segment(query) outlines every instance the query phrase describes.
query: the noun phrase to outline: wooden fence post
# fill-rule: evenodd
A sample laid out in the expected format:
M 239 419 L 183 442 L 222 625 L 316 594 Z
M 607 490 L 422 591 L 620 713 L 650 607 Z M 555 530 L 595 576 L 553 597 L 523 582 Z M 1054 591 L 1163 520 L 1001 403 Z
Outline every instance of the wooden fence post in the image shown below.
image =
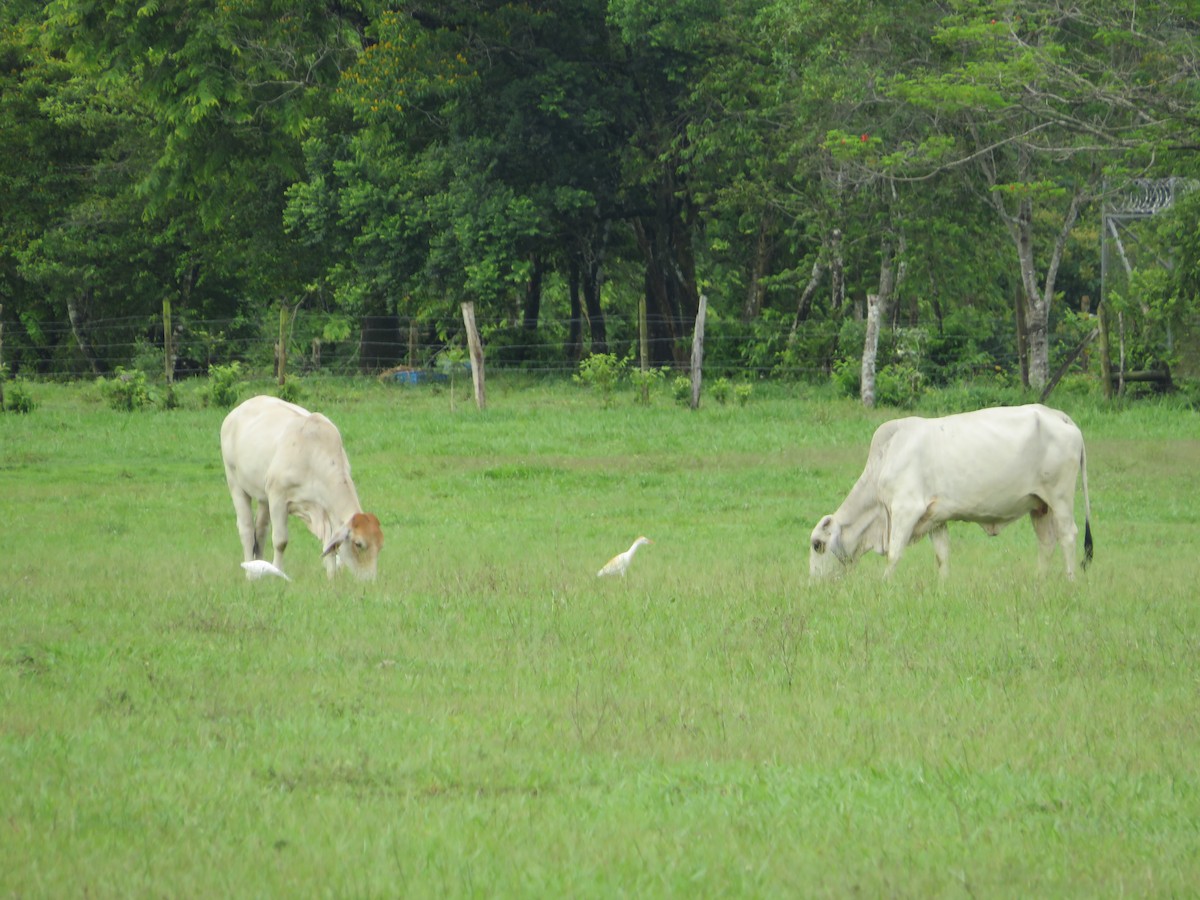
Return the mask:
M 173 330 L 170 298 L 164 298 L 163 305 L 164 351 L 164 372 L 167 385 L 173 384 L 174 361 L 173 338 Z
M 5 408 L 3 387 L 6 376 L 4 368 L 3 349 L 3 304 L 0 304 L 0 412 L 3 412 Z
M 486 406 L 484 374 L 484 355 L 475 320 L 475 310 L 473 302 L 463 302 L 462 311 L 467 333 L 472 369 L 472 376 L 476 403 L 479 410 L 484 410 Z
M 277 350 L 277 382 L 279 386 L 284 386 L 286 377 L 286 341 L 287 307 L 286 302 L 281 301 Z
M 639 301 L 639 344 L 640 370 L 643 376 L 641 383 L 643 405 L 649 405 L 649 379 L 644 377 L 649 367 L 649 344 L 646 294 L 643 292 Z
M 706 295 L 700 294 L 693 340 L 691 362 L 691 409 L 695 410 L 699 407 L 702 377 L 703 347 L 707 300 Z
M 1098 308 L 1101 377 L 1103 393 L 1107 400 L 1111 400 L 1113 396 L 1112 366 L 1109 339 L 1109 326 L 1107 312 L 1107 304 L 1101 303 Z

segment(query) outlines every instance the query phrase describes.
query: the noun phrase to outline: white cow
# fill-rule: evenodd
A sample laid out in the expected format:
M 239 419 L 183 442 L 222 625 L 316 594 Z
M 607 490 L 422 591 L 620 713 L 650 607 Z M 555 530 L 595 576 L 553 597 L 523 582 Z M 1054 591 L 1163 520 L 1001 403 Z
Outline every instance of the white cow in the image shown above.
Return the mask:
M 1038 404 L 992 408 L 934 419 L 911 417 L 886 422 L 875 431 L 864 472 L 837 511 L 822 518 L 810 536 L 810 576 L 819 577 L 834 574 L 871 549 L 889 559 L 885 574 L 892 573 L 906 546 L 929 534 L 940 574 L 948 575 L 949 537 L 946 523 L 953 521 L 976 522 L 991 536 L 1028 513 L 1039 540 L 1041 568 L 1045 569 L 1057 541 L 1063 549 L 1067 578 L 1073 578 L 1077 527 L 1073 516 L 1077 474 L 1081 473 L 1085 509 L 1084 568 L 1093 556 L 1085 451 L 1081 431 L 1066 414 Z
M 274 397 L 257 396 L 246 401 L 229 413 L 221 427 L 221 448 L 228 485 L 233 500 L 246 563 L 262 557 L 268 523 L 271 527 L 274 547 L 273 565 L 282 570 L 282 558 L 289 539 L 287 515 L 298 516 L 321 542 L 328 575 L 331 579 L 343 563 L 359 578 L 374 579 L 383 537 L 378 517 L 362 511 L 340 434 L 330 419 Z M 258 501 L 257 517 L 252 510 L 252 501 Z

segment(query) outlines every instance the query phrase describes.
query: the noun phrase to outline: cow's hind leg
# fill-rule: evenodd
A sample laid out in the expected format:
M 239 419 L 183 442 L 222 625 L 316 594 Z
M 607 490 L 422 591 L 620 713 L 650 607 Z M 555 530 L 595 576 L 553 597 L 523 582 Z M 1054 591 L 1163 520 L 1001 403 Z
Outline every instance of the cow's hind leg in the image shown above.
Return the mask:
M 1074 520 L 1073 508 L 1070 504 L 1052 510 L 1047 517 L 1053 517 L 1059 543 L 1063 551 L 1066 577 L 1074 580 L 1075 572 L 1075 555 L 1078 530 Z
M 1069 541 L 1072 547 L 1072 552 L 1068 553 L 1067 578 L 1073 578 L 1073 567 L 1071 558 L 1073 554 L 1074 536 L 1064 537 L 1061 533 L 1057 517 L 1044 505 L 1031 511 L 1030 519 L 1037 537 L 1039 546 L 1039 574 L 1044 575 L 1047 571 L 1056 546 L 1062 541 Z

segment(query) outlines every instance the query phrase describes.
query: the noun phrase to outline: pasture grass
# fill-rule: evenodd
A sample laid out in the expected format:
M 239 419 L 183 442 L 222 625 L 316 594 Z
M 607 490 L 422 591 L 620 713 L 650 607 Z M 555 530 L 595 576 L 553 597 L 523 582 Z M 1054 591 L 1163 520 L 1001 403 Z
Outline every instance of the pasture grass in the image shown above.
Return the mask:
M 304 402 L 340 425 L 365 507 L 381 516 L 386 538 L 378 582 L 325 581 L 316 540 L 297 525 L 286 563 L 294 582 L 246 582 L 216 439 L 222 415 L 182 390 L 183 408 L 167 412 L 114 413 L 87 387 L 29 385 L 39 408 L 29 416 L 0 416 L 0 490 L 6 537 L 0 561 L 0 894 L 12 896 L 769 896 L 1088 896 L 1189 894 L 1200 881 L 1200 604 L 1196 603 L 1200 512 L 1200 416 L 1179 405 L 1067 406 L 1086 436 L 1097 561 L 1078 583 L 1037 575 L 1033 531 L 1020 522 L 993 539 L 968 526 L 952 527 L 951 578 L 939 585 L 928 544 L 911 547 L 890 583 L 873 557 L 836 584 L 808 583 L 807 535 L 858 477 L 873 427 L 891 415 L 796 386 L 762 386 L 747 405 L 683 410 L 663 396 L 647 409 L 620 398 L 611 410 L 578 386 L 495 379 L 483 415 L 441 389 L 384 387 L 369 381 L 312 383 Z M 595 571 L 642 532 L 652 537 L 624 580 L 597 580 Z

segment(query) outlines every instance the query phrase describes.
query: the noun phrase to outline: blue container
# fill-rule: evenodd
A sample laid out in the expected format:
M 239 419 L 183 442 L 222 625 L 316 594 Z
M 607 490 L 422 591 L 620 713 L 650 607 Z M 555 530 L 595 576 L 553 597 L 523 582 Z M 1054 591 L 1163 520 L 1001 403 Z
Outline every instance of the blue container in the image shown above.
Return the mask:
M 389 377 L 394 383 L 410 385 L 432 382 L 444 382 L 448 380 L 445 374 L 426 371 L 409 369 L 392 372 Z

